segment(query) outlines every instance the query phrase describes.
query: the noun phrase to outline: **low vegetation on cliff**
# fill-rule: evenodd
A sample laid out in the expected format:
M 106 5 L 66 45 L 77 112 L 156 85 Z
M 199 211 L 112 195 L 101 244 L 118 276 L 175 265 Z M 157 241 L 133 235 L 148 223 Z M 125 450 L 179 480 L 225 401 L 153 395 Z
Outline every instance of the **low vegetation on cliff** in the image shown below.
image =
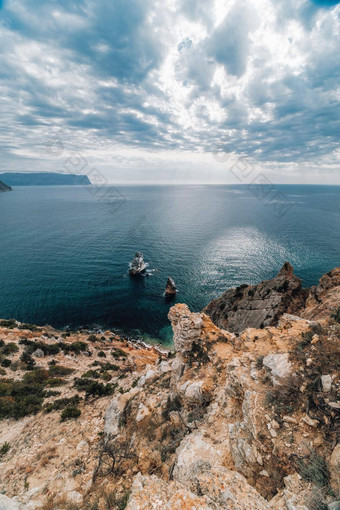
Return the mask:
M 247 296 L 248 305 L 242 304 L 243 319 L 234 308 L 236 301 L 226 302 L 221 320 L 210 308 L 208 313 L 192 313 L 186 305 L 178 304 L 170 308 L 169 317 L 174 335 L 174 352 L 163 353 L 121 340 L 108 331 L 100 336 L 81 331 L 64 335 L 50 328 L 24 329 L 18 322 L 0 323 L 0 358 L 3 371 L 0 379 L 0 460 L 0 503 L 10 510 L 15 496 L 22 503 L 21 508 L 105 510 L 146 510 L 157 509 L 178 510 L 310 510 L 337 509 L 336 501 L 340 499 L 340 327 L 338 319 L 340 296 L 340 268 L 322 277 L 319 285 L 307 291 L 298 290 L 292 301 L 278 292 L 277 281 L 263 284 L 268 288 L 266 308 L 269 323 L 252 324 L 251 301 L 258 291 L 244 287 L 236 292 L 241 300 Z M 244 329 L 232 332 L 221 326 L 220 321 L 229 320 L 231 312 L 234 322 L 251 321 Z M 285 265 L 279 278 L 297 283 L 289 266 Z

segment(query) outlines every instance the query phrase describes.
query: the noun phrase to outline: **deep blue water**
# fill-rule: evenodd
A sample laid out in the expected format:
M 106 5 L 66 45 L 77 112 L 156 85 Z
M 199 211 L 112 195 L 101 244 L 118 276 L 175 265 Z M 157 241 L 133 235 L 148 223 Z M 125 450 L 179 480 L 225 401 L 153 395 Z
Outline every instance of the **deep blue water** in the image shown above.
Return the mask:
M 285 260 L 290 261 L 306 287 L 315 284 L 321 275 L 339 264 L 340 244 L 340 187 L 318 186 L 277 186 L 282 195 L 275 196 L 262 188 L 250 190 L 241 186 L 129 186 L 105 191 L 119 199 L 110 204 L 101 189 L 96 196 L 88 187 L 17 187 L 14 192 L 0 194 L 0 316 L 38 324 L 51 324 L 58 327 L 88 325 L 137 329 L 150 336 L 169 340 L 170 330 L 166 315 L 171 304 L 165 302 L 163 294 L 168 274 L 174 278 L 179 290 L 177 301 L 184 302 L 197 311 L 228 288 L 244 283 L 255 283 L 274 276 Z M 154 272 L 152 276 L 134 280 L 128 276 L 128 264 L 136 250 L 142 251 Z

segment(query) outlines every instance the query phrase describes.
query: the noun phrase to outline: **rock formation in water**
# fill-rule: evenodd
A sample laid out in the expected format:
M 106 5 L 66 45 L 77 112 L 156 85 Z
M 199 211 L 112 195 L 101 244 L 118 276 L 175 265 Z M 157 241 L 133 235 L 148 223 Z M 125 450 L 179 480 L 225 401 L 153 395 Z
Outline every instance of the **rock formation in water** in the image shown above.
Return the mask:
M 260 324 L 261 328 L 247 327 L 237 334 L 217 326 L 204 312 L 192 313 L 186 304 L 177 304 L 168 311 L 174 338 L 174 352 L 168 354 L 125 342 L 106 331 L 101 337 L 87 336 L 80 332 L 66 336 L 50 328 L 35 328 L 12 321 L 0 321 L 0 350 L 2 377 L 0 381 L 0 494 L 0 508 L 38 509 L 42 507 L 55 510 L 74 505 L 77 509 L 104 508 L 123 508 L 130 510 L 301 510 L 339 509 L 340 494 L 340 267 L 322 277 L 318 286 L 292 297 L 292 287 L 300 288 L 300 282 L 293 276 L 291 266 L 285 265 L 273 286 L 266 281 L 261 285 L 282 297 L 278 304 L 272 297 L 276 314 L 284 300 L 284 290 L 280 291 L 279 280 L 285 288 L 297 314 L 283 312 L 273 326 Z M 35 385 L 35 400 L 26 399 L 27 385 Z M 45 356 L 31 358 L 39 348 Z M 16 414 L 16 421 L 8 416 L 12 408 Z M 241 308 L 248 318 L 248 308 Z M 19 415 L 26 409 L 28 416 Z
M 167 282 L 165 292 L 165 296 L 168 297 L 172 297 L 176 295 L 177 291 L 175 283 L 172 277 L 169 276 Z
M 139 252 L 136 252 L 136 253 L 133 260 L 130 264 L 130 269 L 129 271 L 131 275 L 135 276 L 144 273 L 148 265 L 144 260 L 143 254 Z
M 214 300 L 204 308 L 204 312 L 212 319 L 215 324 L 221 328 L 226 329 L 232 332 L 239 333 L 248 327 L 262 328 L 277 324 L 279 319 L 283 313 L 294 313 L 303 307 L 307 296 L 308 292 L 302 289 L 301 280 L 293 275 L 293 267 L 286 261 L 276 277 L 268 281 L 264 281 L 256 285 L 242 285 L 236 288 L 228 290 L 220 297 Z
M 12 188 L 6 184 L 2 181 L 0 179 L 0 192 L 5 192 L 12 191 Z

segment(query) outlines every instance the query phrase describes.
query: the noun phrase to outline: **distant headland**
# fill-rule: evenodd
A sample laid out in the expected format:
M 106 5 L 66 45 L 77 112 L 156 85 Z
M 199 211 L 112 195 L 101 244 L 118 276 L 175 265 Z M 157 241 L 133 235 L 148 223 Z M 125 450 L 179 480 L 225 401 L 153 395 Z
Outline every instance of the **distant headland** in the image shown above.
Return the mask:
M 64 174 L 60 173 L 36 172 L 30 173 L 6 173 L 0 174 L 0 179 L 6 182 L 10 186 L 41 186 L 74 185 L 91 185 L 90 181 L 86 175 Z
M 12 191 L 12 188 L 0 180 L 0 192 L 3 192 Z

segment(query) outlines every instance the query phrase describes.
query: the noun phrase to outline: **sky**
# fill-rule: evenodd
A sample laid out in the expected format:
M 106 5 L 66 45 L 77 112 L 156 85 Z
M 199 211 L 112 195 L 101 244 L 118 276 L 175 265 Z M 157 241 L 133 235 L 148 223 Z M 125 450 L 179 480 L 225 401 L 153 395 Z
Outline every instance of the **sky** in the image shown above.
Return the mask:
M 0 0 L 0 171 L 69 171 L 101 175 L 107 183 L 248 183 L 262 175 L 272 183 L 301 183 L 340 184 L 340 40 L 339 35 L 340 1 L 331 0 Z

